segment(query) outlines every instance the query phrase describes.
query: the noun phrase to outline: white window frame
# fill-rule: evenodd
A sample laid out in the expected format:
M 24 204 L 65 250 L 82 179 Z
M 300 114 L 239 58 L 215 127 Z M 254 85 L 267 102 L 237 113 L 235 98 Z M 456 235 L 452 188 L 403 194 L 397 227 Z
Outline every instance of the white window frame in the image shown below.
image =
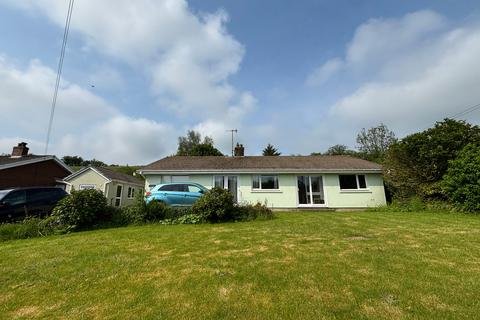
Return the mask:
M 265 175 L 265 174 L 263 175 L 252 175 L 251 178 L 251 189 L 254 191 L 279 191 L 280 189 L 279 179 L 278 175 L 273 175 L 275 174 L 269 175 Z M 261 177 L 272 177 L 276 178 L 277 182 L 277 188 L 268 189 L 264 189 L 262 188 L 262 184 Z M 259 179 L 259 186 L 258 188 L 254 188 L 253 184 L 254 180 L 254 177 L 258 177 Z
M 80 184 L 79 186 L 79 190 L 83 190 L 96 189 L 96 185 L 94 184 Z
M 127 190 L 127 198 L 130 199 L 134 198 L 134 187 L 129 186 Z
M 222 177 L 223 179 L 223 189 L 228 190 L 228 177 L 236 177 L 237 185 L 236 194 L 237 202 L 241 201 L 240 200 L 240 177 L 237 175 L 230 175 L 226 174 L 228 175 L 213 175 L 212 178 L 212 188 L 215 188 L 215 177 Z
M 121 207 L 122 203 L 123 189 L 123 185 L 119 184 L 120 185 L 116 185 L 114 199 L 114 206 L 116 207 Z M 121 188 L 120 196 L 117 196 L 117 193 L 118 187 L 122 187 Z M 118 206 L 116 205 L 116 201 L 119 200 L 119 202 Z
M 340 191 L 367 191 L 369 190 L 368 186 L 367 175 L 365 174 L 339 174 L 338 177 L 339 181 L 339 185 Z M 357 188 L 353 189 L 342 189 L 340 183 L 340 176 L 343 175 L 354 175 L 356 179 L 356 182 Z M 359 180 L 358 176 L 361 175 L 363 175 L 365 179 L 365 188 L 360 188 Z
M 311 184 L 311 178 L 314 177 L 320 177 L 322 181 L 322 188 L 324 200 L 324 204 L 313 204 L 313 194 L 314 193 L 310 192 L 310 204 L 300 204 L 299 194 L 298 190 L 299 188 L 298 181 L 298 177 L 299 175 L 296 176 L 297 190 L 296 194 L 297 202 L 297 207 L 301 208 L 316 207 L 328 207 L 328 203 L 327 194 L 325 186 L 325 176 L 321 174 L 314 174 L 310 175 L 307 174 L 302 176 L 308 176 L 309 186 L 310 190 L 312 189 Z

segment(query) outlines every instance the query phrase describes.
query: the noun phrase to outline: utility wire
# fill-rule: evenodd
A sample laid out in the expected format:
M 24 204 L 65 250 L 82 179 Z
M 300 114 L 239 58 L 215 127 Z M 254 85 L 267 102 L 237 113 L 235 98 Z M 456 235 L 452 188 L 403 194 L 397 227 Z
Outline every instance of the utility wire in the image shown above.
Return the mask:
M 454 119 L 458 118 L 459 117 L 463 116 L 474 111 L 478 109 L 480 109 L 480 104 L 477 104 L 462 111 L 449 117 L 449 118 Z
M 52 102 L 49 122 L 46 140 L 45 149 L 45 154 L 47 154 L 48 150 L 50 137 L 52 128 L 57 99 L 62 70 L 65 53 L 66 46 L 69 32 L 71 17 L 73 9 L 74 0 L 70 0 L 65 25 L 63 38 L 60 57 L 58 67 L 56 80 Z

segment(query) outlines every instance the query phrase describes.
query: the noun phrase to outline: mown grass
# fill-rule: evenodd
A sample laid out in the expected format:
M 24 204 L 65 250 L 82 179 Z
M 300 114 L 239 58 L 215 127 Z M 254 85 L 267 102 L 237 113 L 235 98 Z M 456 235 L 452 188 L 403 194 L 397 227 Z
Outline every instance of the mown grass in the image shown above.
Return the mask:
M 0 316 L 5 319 L 25 318 L 106 319 L 336 319 L 476 319 L 480 314 L 480 216 L 458 214 L 353 212 L 345 213 L 296 212 L 279 214 L 275 220 L 209 225 L 152 225 L 93 231 L 0 243 Z

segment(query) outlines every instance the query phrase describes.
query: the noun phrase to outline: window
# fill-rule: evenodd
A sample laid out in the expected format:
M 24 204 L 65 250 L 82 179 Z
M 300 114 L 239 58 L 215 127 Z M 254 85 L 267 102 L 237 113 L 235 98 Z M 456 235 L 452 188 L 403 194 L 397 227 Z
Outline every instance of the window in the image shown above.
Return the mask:
M 79 190 L 95 189 L 95 185 L 91 184 L 80 184 L 79 186 Z
M 274 190 L 279 188 L 278 183 L 278 176 L 262 176 L 256 175 L 258 176 L 252 176 L 252 189 L 269 190 Z
M 163 186 L 158 190 L 161 191 L 165 191 L 182 192 L 188 192 L 188 188 L 186 185 L 182 184 L 172 184 Z
M 121 204 L 122 191 L 123 189 L 122 185 L 118 185 L 116 190 L 115 205 L 117 207 L 119 207 Z
M 130 199 L 134 197 L 134 188 L 130 187 L 128 187 L 127 196 L 127 198 L 131 198 Z
M 25 190 L 17 190 L 19 191 L 15 191 L 11 192 L 3 198 L 3 201 L 7 203 L 12 206 L 14 205 L 18 205 L 25 204 L 26 202 L 26 194 Z
M 188 185 L 188 191 L 191 192 L 199 193 L 203 190 L 201 189 L 197 186 L 192 185 Z
M 356 175 L 353 174 L 349 175 L 339 175 L 340 189 L 345 190 L 365 189 L 367 188 L 365 175 Z
M 224 177 L 225 176 L 214 176 L 214 187 L 218 188 L 222 188 L 223 190 L 224 186 L 224 182 L 225 184 Z
M 52 188 L 45 188 L 43 189 L 28 189 L 27 192 L 27 197 L 29 202 L 35 202 L 52 200 L 56 198 L 57 197 L 56 190 Z

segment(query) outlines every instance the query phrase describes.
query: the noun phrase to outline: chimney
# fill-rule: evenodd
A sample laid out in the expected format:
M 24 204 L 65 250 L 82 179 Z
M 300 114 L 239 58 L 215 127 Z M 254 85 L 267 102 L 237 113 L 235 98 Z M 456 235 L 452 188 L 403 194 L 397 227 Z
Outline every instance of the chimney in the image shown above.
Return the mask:
M 27 143 L 23 142 L 19 143 L 18 144 L 18 145 L 14 147 L 13 148 L 11 157 L 14 158 L 24 157 L 28 155 L 29 148 L 27 147 Z
M 234 150 L 234 156 L 237 157 L 243 157 L 244 155 L 244 148 L 243 144 L 238 144 L 238 142 Z

